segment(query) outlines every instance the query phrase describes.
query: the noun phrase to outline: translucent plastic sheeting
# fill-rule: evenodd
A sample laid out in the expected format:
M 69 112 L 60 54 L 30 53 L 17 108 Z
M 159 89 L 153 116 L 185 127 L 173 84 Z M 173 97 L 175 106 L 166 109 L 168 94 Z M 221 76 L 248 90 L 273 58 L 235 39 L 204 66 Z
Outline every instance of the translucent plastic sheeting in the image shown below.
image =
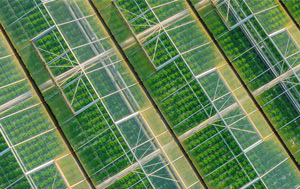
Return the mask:
M 0 158 L 1 157 L 0 165 L 1 169 L 0 176 L 1 174 L 1 180 L 0 185 L 2 188 L 7 187 L 14 187 L 12 186 L 18 187 L 16 186 L 25 187 L 30 187 L 30 185 L 18 163 L 15 157 L 11 151 L 11 150 L 5 142 L 5 141 L 1 134 L 0 138 L 1 142 Z
M 66 185 L 73 188 L 76 185 L 86 182 L 86 181 L 83 174 L 78 170 L 80 170 L 76 162 L 72 156 L 71 153 L 70 155 L 64 156 L 61 158 L 55 160 L 55 165 L 58 171 L 60 172 L 63 179 L 66 183 Z M 78 171 L 73 171 L 76 170 Z

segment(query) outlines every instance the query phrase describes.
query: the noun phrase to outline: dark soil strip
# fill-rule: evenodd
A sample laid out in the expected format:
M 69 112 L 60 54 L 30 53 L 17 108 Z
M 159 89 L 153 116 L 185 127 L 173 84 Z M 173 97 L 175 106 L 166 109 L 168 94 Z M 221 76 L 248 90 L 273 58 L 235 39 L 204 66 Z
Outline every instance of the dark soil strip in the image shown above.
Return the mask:
M 109 34 L 115 45 L 118 48 L 119 52 L 122 56 L 126 63 L 129 67 L 140 85 L 150 101 L 152 105 L 156 110 L 160 117 L 163 121 L 174 140 L 177 144 L 183 154 L 187 160 L 189 164 L 195 173 L 197 177 L 200 181 L 202 185 L 206 188 L 208 188 L 206 184 L 194 165 L 186 152 L 181 144 L 173 131 L 156 104 L 153 99 L 144 85 L 142 81 L 136 72 L 134 68 L 130 63 L 121 47 L 118 43 L 107 25 L 102 17 L 99 13 L 97 9 L 91 0 L 89 0 L 90 3 L 97 15 L 100 20 Z
M 213 35 L 210 31 L 206 24 L 200 16 L 194 6 L 191 2 L 190 0 L 186 0 L 196 16 L 200 22 L 203 26 L 206 31 L 209 35 L 215 45 L 221 53 L 224 58 L 231 68 L 250 97 L 255 104 L 257 108 L 263 116 L 279 141 L 284 148 L 287 153 L 299 171 L 300 171 L 300 165 L 299 165 L 294 157 L 287 147 L 286 145 L 278 133 L 275 128 L 272 124 L 269 119 L 264 112 L 259 104 L 254 97 L 249 89 L 236 70 L 231 62 L 228 58 L 225 53 L 220 46 Z
M 283 0 L 279 0 L 279 1 L 281 5 L 285 10 L 291 19 L 297 27 L 300 31 L 300 26 L 298 22 L 296 21 L 294 17 L 286 6 L 282 1 Z
M 2 25 L 0 23 L 0 28 L 5 37 L 9 44 L 14 54 L 17 58 L 25 74 L 29 81 L 32 85 L 34 89 L 34 90 L 39 98 L 53 122 L 55 126 L 62 138 L 71 154 L 74 158 L 80 169 L 84 175 L 85 179 L 88 181 L 89 185 L 93 188 L 95 188 L 91 180 L 83 166 L 80 161 L 73 148 L 68 140 L 66 136 L 59 125 L 59 124 L 55 116 L 47 103 L 44 98 L 40 90 L 34 80 L 31 76 L 22 59 L 18 53 L 10 39 Z

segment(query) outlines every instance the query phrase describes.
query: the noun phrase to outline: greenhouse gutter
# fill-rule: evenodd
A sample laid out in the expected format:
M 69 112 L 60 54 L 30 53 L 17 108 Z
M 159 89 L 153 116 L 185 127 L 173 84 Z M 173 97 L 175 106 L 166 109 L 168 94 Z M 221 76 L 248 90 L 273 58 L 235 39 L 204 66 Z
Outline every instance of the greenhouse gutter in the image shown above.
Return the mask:
M 189 164 L 204 188 L 208 188 L 202 177 L 199 173 L 181 144 L 173 131 L 161 112 L 153 99 L 144 85 L 141 79 L 138 75 L 134 68 L 130 63 L 130 62 L 126 56 L 125 53 L 115 38 L 110 29 L 100 14 L 97 8 L 91 0 L 89 0 L 89 2 L 96 14 L 99 19 L 110 36 L 114 44 L 117 48 L 120 54 L 121 54 L 125 61 L 128 66 L 140 85 L 150 101 L 152 105 L 155 109 L 164 123 L 166 125 L 169 132 L 172 136 L 172 137 L 178 146 Z
M 294 23 L 297 27 L 300 31 L 300 25 L 299 24 L 289 10 L 283 2 L 282 0 L 278 0 L 281 5 L 285 11 L 289 16 Z
M 292 154 L 289 150 L 284 142 L 269 119 L 264 112 L 259 104 L 256 100 L 251 92 L 247 86 L 238 73 L 229 59 L 226 55 L 222 48 L 220 46 L 216 39 L 213 35 L 210 30 L 206 24 L 203 20 L 198 13 L 196 9 L 190 0 L 186 0 L 191 9 L 202 25 L 219 51 L 226 61 L 240 82 L 244 88 L 247 92 L 251 99 L 254 103 L 257 108 L 268 124 L 279 141 L 294 164 L 297 168 L 297 169 L 300 173 L 300 167 L 296 160 Z
M 66 145 L 71 154 L 74 158 L 76 162 L 84 176 L 90 187 L 95 188 L 92 182 L 85 169 L 81 163 L 79 159 L 69 141 L 59 125 L 59 124 L 56 118 L 51 109 L 45 100 L 42 94 L 42 93 L 35 82 L 26 66 L 21 57 L 18 53 L 11 40 L 10 39 L 1 23 L 0 25 L 0 29 L 5 37 L 6 40 L 10 46 L 14 54 L 18 60 L 19 64 L 24 72 L 27 78 L 31 84 L 39 99 L 46 110 L 49 116 L 50 117 L 59 133 Z

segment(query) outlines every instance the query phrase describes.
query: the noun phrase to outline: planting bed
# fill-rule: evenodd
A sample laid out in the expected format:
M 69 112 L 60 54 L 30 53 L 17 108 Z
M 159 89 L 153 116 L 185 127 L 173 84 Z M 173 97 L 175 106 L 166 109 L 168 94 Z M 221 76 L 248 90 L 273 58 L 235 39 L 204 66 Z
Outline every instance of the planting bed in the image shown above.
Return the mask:
M 6 13 L 1 15 L 1 20 L 4 25 L 9 27 L 7 30 L 11 31 L 12 40 L 17 47 L 21 47 L 27 43 L 27 41 L 31 39 L 42 32 L 50 27 L 53 23 L 50 18 L 40 0 L 32 1 L 27 0 L 25 1 L 1 1 L 1 12 Z
M 121 179 L 117 181 L 112 185 L 107 188 L 113 189 L 116 188 L 120 188 L 125 189 L 130 187 L 141 188 L 152 188 L 147 180 L 144 180 L 145 175 L 140 175 L 136 173 L 130 173 Z M 137 182 L 138 181 L 140 182 Z
M 184 142 L 188 151 L 194 162 L 199 165 L 199 169 L 202 174 L 208 185 L 212 187 L 217 185 L 217 188 L 222 188 L 227 187 L 231 185 L 238 188 L 244 185 L 248 182 L 253 179 L 257 176 L 253 168 L 249 163 L 242 153 L 241 149 L 238 146 L 233 137 L 232 137 L 227 129 L 222 129 L 220 133 L 218 131 L 215 125 L 210 125 L 190 138 L 185 141 Z M 237 175 L 237 177 L 232 176 L 233 173 Z M 224 180 L 225 178 L 229 178 L 229 180 Z M 221 123 L 215 123 L 219 125 L 223 123 Z M 224 177 L 220 177 L 221 174 Z
M 0 166 L 1 170 L 0 175 L 0 186 L 1 188 L 5 188 L 11 185 L 11 186 L 16 187 L 30 187 L 30 186 L 21 169 L 13 154 L 12 153 L 5 142 L 1 134 L 0 138 L 1 142 L 0 158 L 1 156 Z

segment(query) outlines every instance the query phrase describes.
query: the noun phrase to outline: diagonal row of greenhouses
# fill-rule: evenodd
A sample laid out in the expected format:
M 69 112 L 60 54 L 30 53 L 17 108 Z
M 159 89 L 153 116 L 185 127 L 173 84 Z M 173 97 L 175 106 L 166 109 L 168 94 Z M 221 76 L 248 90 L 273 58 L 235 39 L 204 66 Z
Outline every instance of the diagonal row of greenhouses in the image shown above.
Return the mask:
M 246 188 L 250 189 L 279 188 L 300 188 L 300 40 L 300 3 L 296 0 L 2 0 L 0 4 L 0 151 L 0 188 L 171 188 Z

